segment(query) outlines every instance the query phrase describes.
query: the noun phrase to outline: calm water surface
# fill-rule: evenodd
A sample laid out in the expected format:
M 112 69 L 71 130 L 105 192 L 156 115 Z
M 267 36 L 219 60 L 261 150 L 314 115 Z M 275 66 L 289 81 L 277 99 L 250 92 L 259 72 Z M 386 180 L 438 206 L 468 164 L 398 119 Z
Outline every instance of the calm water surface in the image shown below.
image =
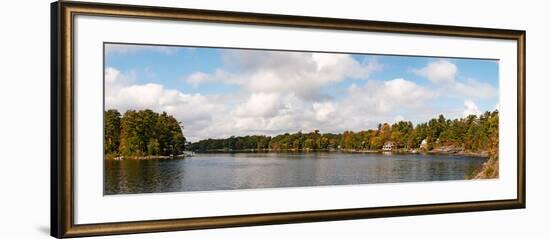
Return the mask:
M 183 159 L 161 160 L 141 160 L 105 161 L 104 193 L 108 195 L 141 193 L 199 191 L 310 186 L 408 182 L 428 181 L 461 180 L 465 179 L 469 173 L 481 165 L 486 159 L 473 157 L 442 155 L 421 155 L 337 153 L 238 153 L 236 154 L 198 154 L 194 157 Z

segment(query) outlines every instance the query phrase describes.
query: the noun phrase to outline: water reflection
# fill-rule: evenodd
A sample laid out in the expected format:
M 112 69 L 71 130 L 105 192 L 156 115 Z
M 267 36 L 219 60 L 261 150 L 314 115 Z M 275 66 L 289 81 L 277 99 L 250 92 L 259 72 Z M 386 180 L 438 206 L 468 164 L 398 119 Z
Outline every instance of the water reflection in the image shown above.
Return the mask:
M 199 154 L 191 158 L 175 160 L 143 160 L 105 161 L 104 193 L 108 195 L 119 194 L 165 192 L 200 191 L 283 187 L 383 183 L 454 180 L 461 180 L 466 178 L 469 173 L 483 163 L 484 159 L 471 157 L 436 155 L 362 154 L 327 153 L 252 153 L 248 154 Z

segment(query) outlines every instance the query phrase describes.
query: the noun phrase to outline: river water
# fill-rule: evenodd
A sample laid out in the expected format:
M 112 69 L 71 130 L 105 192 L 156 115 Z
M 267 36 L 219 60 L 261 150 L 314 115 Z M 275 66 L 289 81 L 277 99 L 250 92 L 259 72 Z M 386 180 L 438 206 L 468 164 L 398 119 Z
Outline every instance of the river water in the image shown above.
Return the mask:
M 484 158 L 448 155 L 395 154 L 359 153 L 328 153 L 246 153 L 224 154 L 201 154 L 183 159 L 151 160 L 125 160 L 119 161 L 105 160 L 104 191 L 106 195 L 144 193 L 224 190 L 266 188 L 295 187 L 303 187 L 327 185 L 342 185 L 454 180 L 463 180 L 484 162 Z

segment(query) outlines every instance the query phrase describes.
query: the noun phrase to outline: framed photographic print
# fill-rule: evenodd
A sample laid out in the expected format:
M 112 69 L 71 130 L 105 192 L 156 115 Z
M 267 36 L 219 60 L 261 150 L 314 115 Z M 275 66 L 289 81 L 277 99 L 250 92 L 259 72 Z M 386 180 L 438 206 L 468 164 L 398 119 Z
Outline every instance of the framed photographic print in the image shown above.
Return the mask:
M 71 237 L 337 220 L 523 208 L 525 202 L 525 31 L 342 19 L 62 1 L 51 4 L 52 76 L 51 234 L 55 237 Z

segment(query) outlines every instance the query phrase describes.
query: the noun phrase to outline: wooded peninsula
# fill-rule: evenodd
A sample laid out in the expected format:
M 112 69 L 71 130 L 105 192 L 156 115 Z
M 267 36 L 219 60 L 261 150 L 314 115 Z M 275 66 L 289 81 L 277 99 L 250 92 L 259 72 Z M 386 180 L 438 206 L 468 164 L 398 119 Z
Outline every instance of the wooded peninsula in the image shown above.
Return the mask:
M 242 136 L 233 136 L 221 139 L 207 139 L 191 143 L 186 141 L 182 131 L 183 125 L 166 112 L 158 113 L 148 109 L 144 110 L 128 110 L 122 115 L 116 110 L 112 109 L 105 112 L 104 139 L 104 147 L 106 159 L 114 159 L 122 157 L 139 159 L 152 158 L 156 156 L 174 156 L 181 155 L 184 151 L 203 152 L 313 152 L 321 151 L 333 152 L 374 152 L 389 151 L 407 153 L 446 153 L 490 157 L 476 177 L 493 177 L 498 176 L 498 111 L 486 112 L 480 115 L 470 115 L 463 118 L 447 119 L 442 115 L 415 126 L 409 121 L 400 121 L 394 124 L 380 123 L 377 128 L 359 131 L 345 131 L 341 133 L 322 133 L 318 130 L 306 133 L 301 132 L 280 134 L 275 136 L 258 135 Z
M 146 110 L 128 110 L 122 115 L 116 110 L 112 109 L 104 112 L 104 152 L 107 159 L 113 159 L 119 157 L 134 158 L 138 158 L 150 156 L 161 156 L 178 155 L 184 150 L 186 141 L 182 131 L 182 124 L 173 117 L 164 112 L 160 114 L 148 109 Z

